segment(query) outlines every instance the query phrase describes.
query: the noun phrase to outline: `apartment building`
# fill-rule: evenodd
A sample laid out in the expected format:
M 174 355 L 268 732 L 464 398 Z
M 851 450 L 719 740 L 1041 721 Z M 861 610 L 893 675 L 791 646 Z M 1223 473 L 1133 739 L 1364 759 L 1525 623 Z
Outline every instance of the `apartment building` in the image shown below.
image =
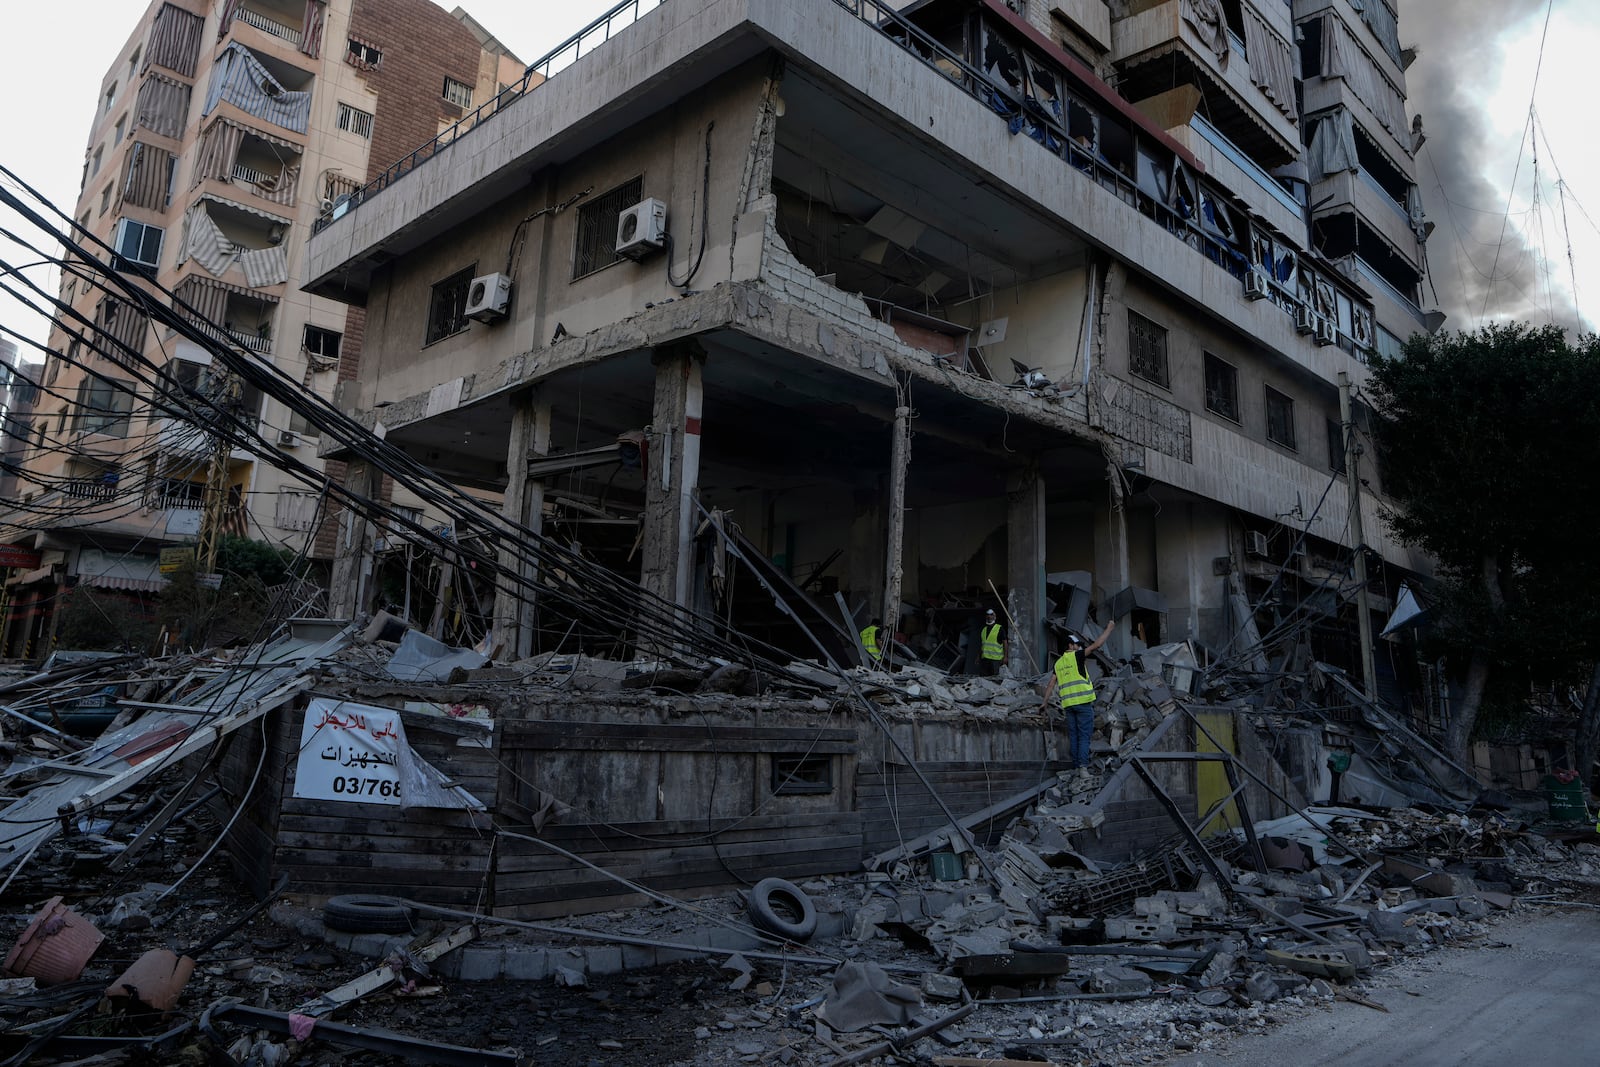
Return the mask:
M 388 439 L 462 484 L 505 493 L 507 512 L 641 580 L 647 589 L 781 641 L 784 624 L 759 597 L 728 595 L 698 538 L 703 508 L 717 510 L 795 581 L 915 632 L 941 626 L 941 606 L 999 594 L 1011 612 L 1012 663 L 1045 663 L 1048 618 L 1117 622 L 1112 651 L 1193 638 L 1217 656 L 1259 651 L 1252 636 L 1291 627 L 1318 657 L 1358 669 L 1351 509 L 1363 505 L 1371 610 L 1378 618 L 1400 575 L 1428 568 L 1374 519 L 1383 486 L 1369 460 L 1350 478 L 1340 382 L 1349 382 L 1358 445 L 1365 356 L 1439 323 L 1420 306 L 1421 247 L 1429 228 L 1417 206 L 1396 13 L 1381 0 L 920 0 L 664 0 L 595 30 L 607 40 L 410 167 L 395 169 L 319 221 L 307 249 L 308 291 L 366 309 L 367 352 L 345 402 Z M 501 597 L 495 643 L 527 651 L 572 628 Z M 345 609 L 364 607 L 373 591 L 350 581 Z
M 215 336 L 302 381 L 306 392 L 330 397 L 338 380 L 352 376 L 361 354 L 364 314 L 348 304 L 303 292 L 304 242 L 316 217 L 333 209 L 387 164 L 522 76 L 523 64 L 461 9 L 450 14 L 426 0 L 154 0 L 143 13 L 103 80 L 84 158 L 82 190 L 73 213 L 83 238 L 113 248 L 120 269 L 148 277 L 151 299 L 169 302 Z M 152 325 L 136 304 L 97 277 L 66 272 L 48 360 L 18 509 L 1 516 L 6 540 L 41 553 L 42 565 L 12 580 L 13 617 L 36 620 L 8 627 L 5 648 L 13 656 L 38 652 L 51 631 L 49 606 L 75 585 L 141 596 L 159 592 L 158 557 L 162 547 L 195 543 L 216 447 L 201 419 L 163 417 L 149 406 L 157 392 L 189 402 L 202 413 L 210 403 L 227 406 L 259 430 L 261 446 L 226 456 L 226 529 L 298 550 L 316 522 L 318 494 L 279 469 L 283 453 L 317 464 L 317 428 L 281 404 L 228 386 L 203 348 Z

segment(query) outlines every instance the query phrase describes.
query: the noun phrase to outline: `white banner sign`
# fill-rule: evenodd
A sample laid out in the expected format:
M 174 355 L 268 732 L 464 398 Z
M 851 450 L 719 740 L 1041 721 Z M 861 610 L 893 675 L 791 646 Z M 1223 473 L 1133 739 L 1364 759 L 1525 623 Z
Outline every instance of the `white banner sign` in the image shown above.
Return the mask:
M 293 796 L 300 798 L 382 804 L 398 806 L 402 803 L 399 759 L 407 744 L 399 710 L 318 697 L 311 700 L 305 713 Z

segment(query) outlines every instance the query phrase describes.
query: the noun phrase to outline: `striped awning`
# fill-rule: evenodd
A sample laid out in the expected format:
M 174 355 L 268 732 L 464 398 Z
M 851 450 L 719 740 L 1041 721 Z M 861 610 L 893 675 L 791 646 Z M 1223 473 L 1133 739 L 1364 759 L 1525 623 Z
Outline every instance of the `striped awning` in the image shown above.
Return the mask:
M 200 199 L 210 201 L 228 208 L 233 209 L 263 218 L 273 223 L 286 226 L 290 225 L 290 219 L 260 209 L 247 206 L 212 193 L 207 192 L 201 194 Z

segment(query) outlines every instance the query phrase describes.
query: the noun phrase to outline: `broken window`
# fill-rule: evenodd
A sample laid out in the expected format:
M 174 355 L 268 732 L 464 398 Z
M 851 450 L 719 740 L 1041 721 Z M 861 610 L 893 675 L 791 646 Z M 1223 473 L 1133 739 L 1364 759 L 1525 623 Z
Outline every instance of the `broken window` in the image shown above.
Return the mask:
M 642 177 L 638 177 L 584 204 L 579 210 L 576 226 L 573 275 L 573 281 L 625 259 L 616 249 L 618 222 L 622 211 L 638 203 L 642 198 Z
M 307 324 L 304 328 L 302 347 L 307 356 L 314 359 L 337 361 L 340 356 L 342 341 L 342 333 Z
M 458 107 L 465 109 L 471 107 L 473 91 L 473 86 L 450 77 L 445 76 L 442 94 L 444 100 Z
M 1291 450 L 1297 449 L 1294 421 L 1294 403 L 1291 398 L 1269 386 L 1264 386 L 1266 418 L 1266 435 L 1269 440 Z
M 773 755 L 772 760 L 772 792 L 776 795 L 792 795 L 825 794 L 834 792 L 831 756 Z
M 1232 421 L 1239 422 L 1238 376 L 1237 368 L 1209 353 L 1204 353 L 1204 384 L 1206 409 Z
M 1329 417 L 1326 421 L 1326 427 L 1330 469 L 1336 473 L 1341 475 L 1346 473 L 1346 452 L 1342 423 Z
M 1167 358 L 1167 330 L 1136 312 L 1129 311 L 1128 316 L 1129 350 L 1129 372 L 1165 387 L 1169 385 Z
M 468 293 L 475 270 L 474 266 L 460 271 L 433 286 L 424 344 L 430 344 L 465 330 L 469 324 L 465 314 Z
M 382 51 L 376 46 L 355 38 L 348 38 L 347 61 L 360 69 L 375 70 L 380 66 L 382 59 Z

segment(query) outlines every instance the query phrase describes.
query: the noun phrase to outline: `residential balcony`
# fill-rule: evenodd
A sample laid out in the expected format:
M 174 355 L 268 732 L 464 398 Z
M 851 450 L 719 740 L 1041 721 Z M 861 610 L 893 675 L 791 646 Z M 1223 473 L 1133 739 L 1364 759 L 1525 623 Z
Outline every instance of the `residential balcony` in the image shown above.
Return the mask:
M 1184 16 L 1184 0 L 1168 0 L 1112 22 L 1112 57 L 1121 75 L 1116 88 L 1127 98 L 1136 102 L 1158 100 L 1178 87 L 1198 87 L 1190 107 L 1200 106 L 1212 125 L 1257 161 L 1272 167 L 1297 158 L 1300 148 L 1293 94 L 1294 65 L 1288 42 L 1291 31 L 1286 10 L 1274 4 L 1263 5 L 1259 13 L 1247 11 L 1243 18 L 1256 20 L 1253 35 L 1280 54 L 1274 79 L 1268 77 L 1269 64 L 1264 61 L 1253 71 L 1245 40 L 1231 30 L 1220 39 L 1208 42 Z M 1160 103 L 1152 109 L 1166 114 L 1161 120 L 1169 129 L 1188 120 Z M 1278 98 L 1275 102 L 1257 82 L 1274 80 Z
M 204 121 L 218 113 L 227 114 L 230 107 L 249 124 L 254 119 L 304 136 L 308 131 L 314 74 L 298 63 L 309 61 L 307 57 L 291 49 L 282 49 L 284 55 L 274 55 L 273 50 L 253 47 L 238 39 L 229 39 L 218 54 L 212 67 L 206 88 L 202 116 Z
M 292 1 L 280 3 L 269 0 L 249 0 L 235 5 L 229 22 L 223 27 L 222 41 L 234 40 L 250 48 L 261 56 L 269 56 L 302 67 L 314 68 L 320 49 L 325 15 L 319 4 L 304 4 Z
M 1293 20 L 1296 25 L 1331 14 L 1341 19 L 1350 30 L 1352 37 L 1371 57 L 1385 77 L 1397 87 L 1403 95 L 1407 92 L 1404 68 L 1401 64 L 1403 58 L 1393 56 L 1349 0 L 1293 0 Z M 1369 0 L 1382 4 L 1385 0 Z
M 1188 126 L 1171 131 L 1176 139 L 1190 149 L 1206 169 L 1206 173 L 1245 201 L 1254 212 L 1283 234 L 1304 234 L 1304 207 L 1282 184 L 1199 115 L 1195 115 Z
M 1369 227 L 1377 232 L 1389 246 L 1413 268 L 1421 270 L 1421 245 L 1412 229 L 1409 215 L 1379 183 L 1363 170 L 1335 172 L 1312 186 L 1311 199 L 1314 220 L 1353 212 Z
M 1410 167 L 1414 152 L 1409 124 L 1406 118 L 1404 101 L 1396 95 L 1384 94 L 1389 103 L 1382 105 L 1385 114 L 1381 115 L 1369 102 L 1351 88 L 1346 79 L 1312 76 L 1303 81 L 1303 114 L 1310 115 L 1339 107 L 1347 108 L 1358 126 L 1377 143 L 1383 145 Z

